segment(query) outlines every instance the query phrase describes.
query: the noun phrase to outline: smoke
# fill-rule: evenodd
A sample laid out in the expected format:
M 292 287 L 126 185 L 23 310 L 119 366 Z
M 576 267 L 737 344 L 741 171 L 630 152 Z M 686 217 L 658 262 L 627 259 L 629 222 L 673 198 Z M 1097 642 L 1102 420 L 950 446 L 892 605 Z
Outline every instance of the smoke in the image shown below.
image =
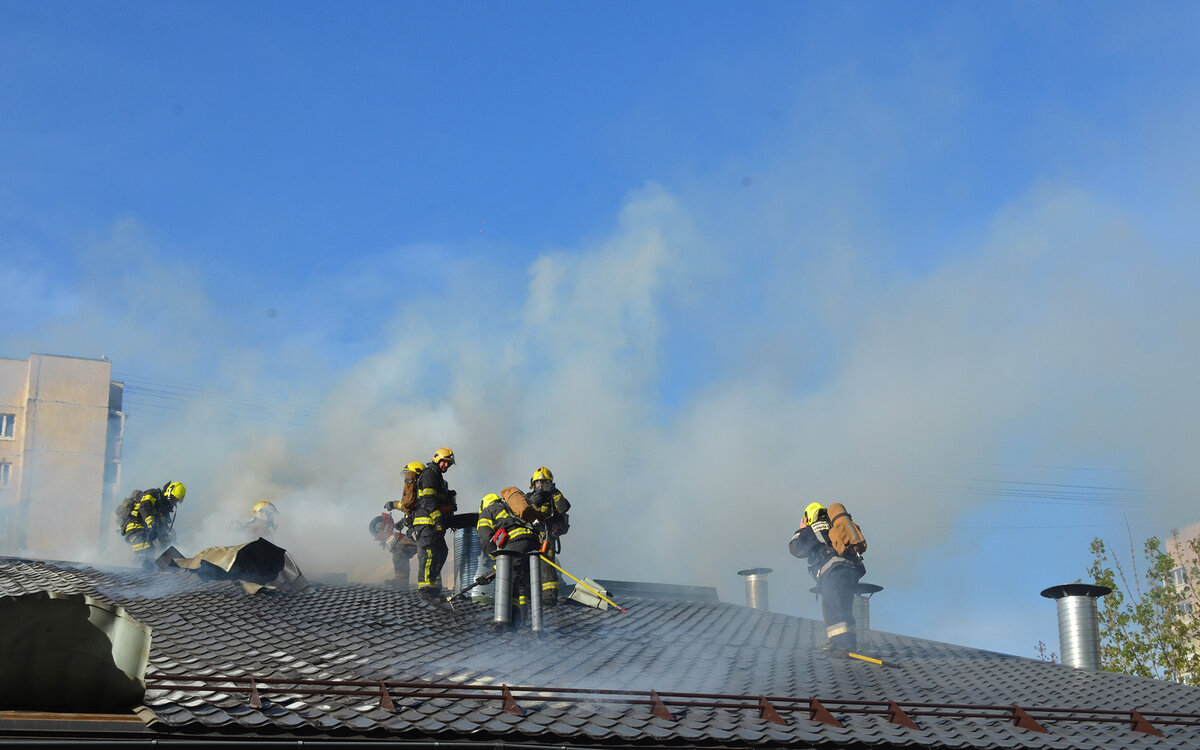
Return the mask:
M 886 270 L 852 232 L 825 237 L 785 223 L 756 231 L 754 252 L 726 242 L 706 198 L 649 185 L 630 194 L 610 234 L 582 247 L 544 252 L 523 269 L 451 248 L 400 248 L 372 259 L 382 269 L 405 269 L 410 252 L 443 276 L 434 285 L 365 283 L 360 265 L 270 300 L 275 318 L 238 283 L 219 285 L 196 261 L 170 260 L 132 221 L 123 221 L 87 255 L 96 262 L 77 287 L 52 294 L 81 299 L 78 315 L 69 304 L 23 337 L 9 335 L 4 345 L 113 358 L 115 376 L 129 375 L 123 490 L 180 479 L 190 490 L 176 522 L 182 551 L 243 541 L 236 527 L 257 500 L 270 499 L 281 511 L 278 540 L 306 573 L 341 572 L 363 581 L 387 576 L 391 562 L 367 534 L 367 523 L 400 489 L 400 469 L 447 444 L 459 458 L 447 478 L 465 512 L 483 495 L 509 485 L 524 486 L 534 468 L 548 465 L 573 506 L 562 562 L 578 576 L 716 586 L 725 601 L 741 601 L 740 568 L 773 566 L 772 603 L 813 615 L 802 565 L 785 553 L 805 503 L 844 501 L 869 535 L 868 576 L 902 598 L 919 594 L 922 579 L 964 551 L 961 527 L 994 502 L 983 489 L 1011 479 L 1002 466 L 1115 467 L 1136 485 L 1127 497 L 1148 524 L 1179 524 L 1193 519 L 1171 509 L 1199 489 L 1184 452 L 1194 443 L 1200 408 L 1188 378 L 1198 360 L 1196 261 L 1147 233 L 1134 217 L 1077 187 L 1038 185 L 997 212 L 979 239 L 926 271 Z M 1050 471 L 1045 487 L 1064 480 Z

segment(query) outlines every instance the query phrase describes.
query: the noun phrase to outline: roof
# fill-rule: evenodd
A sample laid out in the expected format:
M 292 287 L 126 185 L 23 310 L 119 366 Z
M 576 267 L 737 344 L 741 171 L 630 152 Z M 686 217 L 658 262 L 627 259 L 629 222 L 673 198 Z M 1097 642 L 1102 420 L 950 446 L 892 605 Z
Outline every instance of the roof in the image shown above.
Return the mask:
M 250 596 L 234 581 L 202 581 L 193 575 L 0 558 L 0 596 L 47 590 L 83 594 L 113 603 L 154 629 L 144 706 L 136 711 L 156 739 L 372 739 L 569 746 L 700 746 L 1035 748 L 1147 748 L 1200 746 L 1200 688 L 1094 671 L 876 631 L 860 649 L 884 664 L 832 658 L 821 651 L 822 623 L 711 600 L 621 598 L 626 613 L 565 603 L 544 613 L 542 633 L 492 631 L 489 606 L 468 602 L 446 611 L 421 603 L 412 592 L 378 585 L 312 585 L 297 594 L 261 591 Z M 11 724 L 0 713 L 0 738 Z

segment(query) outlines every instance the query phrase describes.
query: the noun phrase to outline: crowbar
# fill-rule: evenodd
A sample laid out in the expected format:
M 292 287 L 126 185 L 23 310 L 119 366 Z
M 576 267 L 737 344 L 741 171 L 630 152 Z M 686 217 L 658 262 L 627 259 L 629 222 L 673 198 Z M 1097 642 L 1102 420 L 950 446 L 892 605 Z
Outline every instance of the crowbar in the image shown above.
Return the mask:
M 574 576 L 564 569 L 543 555 L 539 554 L 540 558 L 547 563 L 573 580 L 578 584 L 605 601 L 624 613 L 628 611 L 615 602 Z
M 895 664 L 886 663 L 881 660 L 852 652 L 848 652 L 849 657 L 858 659 L 886 667 L 896 667 Z

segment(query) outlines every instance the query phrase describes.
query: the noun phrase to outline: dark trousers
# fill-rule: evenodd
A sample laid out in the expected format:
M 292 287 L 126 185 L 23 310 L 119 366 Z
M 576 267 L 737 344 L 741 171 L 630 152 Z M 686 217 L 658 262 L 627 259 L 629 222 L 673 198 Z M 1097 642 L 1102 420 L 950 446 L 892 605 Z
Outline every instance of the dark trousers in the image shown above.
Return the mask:
M 399 540 L 393 547 L 391 551 L 393 566 L 395 580 L 400 582 L 401 586 L 408 586 L 410 575 L 411 560 L 415 553 L 416 546 L 410 541 L 406 544 L 402 543 L 407 540 Z
M 518 554 L 513 557 L 512 566 L 512 585 L 513 605 L 518 606 L 526 606 L 530 600 L 530 578 L 529 569 L 531 558 L 536 560 L 536 536 L 531 537 L 527 536 L 507 544 L 505 548 Z
M 420 526 L 416 530 L 414 535 L 417 543 L 416 561 L 418 566 L 417 570 L 418 586 L 418 591 L 430 591 L 436 593 L 441 589 L 441 570 L 448 556 L 448 549 L 444 536 L 444 531 L 438 531 L 432 526 Z
M 862 574 L 852 565 L 839 565 L 828 570 L 821 576 L 820 589 L 823 619 L 826 627 L 827 638 L 833 648 L 851 651 L 856 648 L 856 639 L 855 620 L 853 614 L 853 603 L 856 585 Z
M 559 578 L 559 571 L 554 567 L 544 560 L 540 560 L 540 570 L 542 595 L 542 603 L 547 606 L 556 606 L 558 598 Z M 557 563 L 556 555 L 552 551 L 548 551 L 542 556 Z

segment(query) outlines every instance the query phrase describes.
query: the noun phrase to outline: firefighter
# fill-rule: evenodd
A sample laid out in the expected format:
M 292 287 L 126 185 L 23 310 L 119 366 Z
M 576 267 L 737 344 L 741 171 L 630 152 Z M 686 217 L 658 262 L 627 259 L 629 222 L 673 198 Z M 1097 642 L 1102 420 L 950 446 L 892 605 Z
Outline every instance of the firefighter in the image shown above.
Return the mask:
M 813 502 L 806 507 L 801 525 L 790 540 L 789 549 L 793 556 L 807 559 L 809 572 L 816 582 L 822 605 L 822 615 L 826 627 L 827 641 L 823 648 L 835 656 L 843 656 L 856 649 L 857 643 L 853 607 L 856 585 L 865 573 L 865 567 L 859 554 L 849 549 L 841 554 L 837 553 L 829 540 L 830 520 L 826 508 L 819 503 Z
M 482 498 L 476 528 L 482 551 L 490 558 L 494 557 L 496 547 L 493 537 L 497 529 L 495 523 L 497 518 L 501 512 L 507 513 L 506 507 L 498 494 L 494 493 L 489 493 Z
M 410 579 L 411 560 L 417 553 L 417 544 L 413 536 L 412 514 L 405 514 L 401 507 L 401 501 L 388 501 L 384 507 L 384 513 L 389 517 L 391 530 L 380 544 L 390 551 L 393 563 L 394 579 L 400 587 L 407 587 Z M 419 476 L 426 466 L 419 462 L 413 462 L 406 466 L 407 470 Z
M 531 475 L 529 503 L 544 515 L 545 521 L 541 528 L 545 544 L 542 554 L 547 559 L 557 562 L 557 555 L 560 551 L 559 538 L 569 531 L 569 515 L 570 503 L 557 488 L 551 470 L 545 467 L 539 467 Z M 558 570 L 543 560 L 541 564 L 542 602 L 544 606 L 556 606 L 558 602 L 559 577 Z
M 514 606 L 523 606 L 529 603 L 529 582 L 528 555 L 537 551 L 539 544 L 539 534 L 532 523 L 524 521 L 513 512 L 499 495 L 492 493 L 482 499 L 476 527 L 483 552 L 494 560 L 498 549 L 505 549 L 518 554 L 513 560 L 511 588 Z
M 153 488 L 144 492 L 130 506 L 123 532 L 124 539 L 141 558 L 143 567 L 153 570 L 159 548 L 167 548 L 174 538 L 173 527 L 176 508 L 183 500 L 186 494 L 186 488 L 182 482 L 172 481 L 164 485 L 162 489 Z
M 278 510 L 271 501 L 262 500 L 252 506 L 250 520 L 242 524 L 243 531 L 252 539 L 271 537 L 277 529 L 277 520 Z
M 417 548 L 416 555 L 418 566 L 418 596 L 429 601 L 439 600 L 442 595 L 441 570 L 448 556 L 448 548 L 445 540 L 446 518 L 457 509 L 456 493 L 448 489 L 444 474 L 456 463 L 453 451 L 446 446 L 434 452 L 433 460 L 424 466 L 417 480 L 417 498 L 412 521 Z

